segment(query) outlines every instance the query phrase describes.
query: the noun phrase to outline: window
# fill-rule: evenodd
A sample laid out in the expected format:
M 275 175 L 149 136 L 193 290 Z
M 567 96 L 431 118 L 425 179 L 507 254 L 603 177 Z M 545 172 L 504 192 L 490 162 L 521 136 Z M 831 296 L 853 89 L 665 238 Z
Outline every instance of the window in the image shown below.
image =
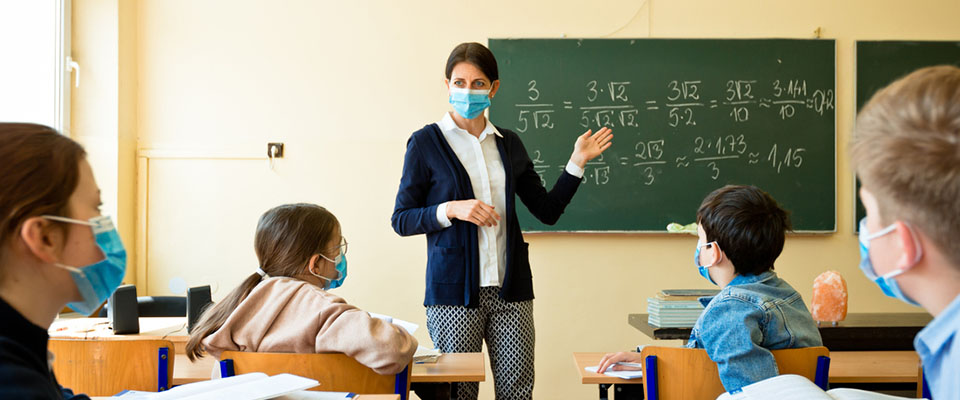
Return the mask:
M 62 132 L 69 127 L 70 81 L 69 65 L 77 66 L 69 60 L 70 0 L 0 0 L 0 121 L 11 122 L 32 122 L 50 126 Z

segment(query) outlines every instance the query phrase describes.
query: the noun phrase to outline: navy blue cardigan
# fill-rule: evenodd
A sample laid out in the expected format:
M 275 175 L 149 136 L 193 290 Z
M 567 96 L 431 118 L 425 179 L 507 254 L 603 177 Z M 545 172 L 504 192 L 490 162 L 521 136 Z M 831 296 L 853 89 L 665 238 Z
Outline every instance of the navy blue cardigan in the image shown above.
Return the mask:
M 407 144 L 402 175 L 391 220 L 394 231 L 403 236 L 426 234 L 428 255 L 426 273 L 425 305 L 455 305 L 477 307 L 479 298 L 479 262 L 477 225 L 451 218 L 452 226 L 445 228 L 436 220 L 437 207 L 446 201 L 475 199 L 469 176 L 436 124 L 430 124 L 412 134 Z M 516 214 L 516 194 L 535 217 L 547 224 L 555 223 L 580 186 L 580 179 L 564 171 L 550 192 L 545 189 L 517 133 L 497 127 L 503 138 L 495 137 L 504 168 L 506 180 L 506 210 L 497 210 L 506 231 L 506 266 L 500 294 L 505 301 L 522 301 L 534 299 L 532 278 L 528 256 L 528 244 L 524 242 Z

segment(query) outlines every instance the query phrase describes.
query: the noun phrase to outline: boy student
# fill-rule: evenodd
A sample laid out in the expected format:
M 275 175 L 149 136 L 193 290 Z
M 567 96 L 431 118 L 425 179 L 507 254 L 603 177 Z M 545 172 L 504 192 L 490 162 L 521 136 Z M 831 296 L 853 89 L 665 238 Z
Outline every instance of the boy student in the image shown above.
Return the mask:
M 726 390 L 731 391 L 778 374 L 776 363 L 770 350 L 822 346 L 818 329 L 799 293 L 774 273 L 774 262 L 783 249 L 786 231 L 791 228 L 787 214 L 770 195 L 753 186 L 725 186 L 709 194 L 703 201 L 697 213 L 699 238 L 693 259 L 700 275 L 722 289 L 717 296 L 700 298 L 705 308 L 692 330 L 687 347 L 704 348 L 711 360 L 717 362 L 721 382 Z M 638 363 L 642 361 L 639 352 L 605 354 L 598 368 L 601 373 L 608 367 L 615 369 L 637 369 L 615 363 L 626 361 Z
M 862 184 L 860 194 L 867 216 L 860 223 L 861 270 L 887 295 L 923 308 L 936 318 L 916 336 L 914 344 L 919 355 L 934 399 L 956 399 L 960 394 L 960 294 L 960 190 L 960 70 L 952 65 L 919 69 L 876 93 L 858 116 L 852 143 L 852 164 Z

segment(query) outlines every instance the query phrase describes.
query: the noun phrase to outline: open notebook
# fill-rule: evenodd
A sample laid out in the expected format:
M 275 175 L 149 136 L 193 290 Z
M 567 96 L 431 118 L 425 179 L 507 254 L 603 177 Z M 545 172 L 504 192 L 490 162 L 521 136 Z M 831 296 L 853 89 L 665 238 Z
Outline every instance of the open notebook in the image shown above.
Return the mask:
M 806 378 L 798 375 L 787 374 L 773 377 L 744 387 L 732 393 L 725 393 L 718 397 L 717 400 L 764 400 L 768 399 L 787 400 L 901 400 L 906 398 L 893 396 L 855 389 L 838 388 L 825 391 Z
M 319 386 L 318 381 L 290 374 L 281 374 L 269 376 L 263 373 L 249 373 L 226 378 L 199 382 L 178 386 L 166 391 L 157 393 L 151 392 L 127 391 L 113 397 L 131 400 L 168 400 L 172 399 L 193 400 L 208 400 L 219 399 L 242 400 L 255 400 L 281 398 L 304 398 L 339 399 L 353 397 L 348 393 L 334 393 L 312 392 L 331 397 L 316 397 L 311 394 L 305 397 L 299 393 L 303 390 Z

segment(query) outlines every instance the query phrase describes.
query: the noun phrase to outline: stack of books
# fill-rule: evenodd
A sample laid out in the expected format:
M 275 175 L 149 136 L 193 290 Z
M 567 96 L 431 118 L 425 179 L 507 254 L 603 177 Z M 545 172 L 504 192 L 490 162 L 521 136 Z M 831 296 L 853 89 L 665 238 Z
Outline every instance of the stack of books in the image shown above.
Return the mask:
M 716 295 L 719 290 L 695 289 L 673 289 L 671 290 L 663 290 L 654 297 L 648 298 L 648 323 L 653 326 L 664 328 L 692 328 L 704 309 L 697 298 Z

